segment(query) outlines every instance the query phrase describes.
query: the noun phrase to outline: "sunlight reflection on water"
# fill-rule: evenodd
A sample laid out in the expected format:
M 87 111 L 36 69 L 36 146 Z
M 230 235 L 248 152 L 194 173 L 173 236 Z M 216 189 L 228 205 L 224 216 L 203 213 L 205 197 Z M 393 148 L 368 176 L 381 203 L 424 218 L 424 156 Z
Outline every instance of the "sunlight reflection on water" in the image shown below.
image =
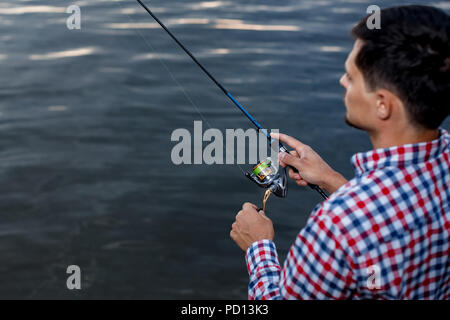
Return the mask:
M 0 15 L 19 15 L 33 13 L 61 13 L 66 12 L 66 8 L 64 7 L 46 6 L 23 6 L 19 7 L 11 7 L 1 8 L 0 6 Z
M 32 60 L 48 60 L 65 58 L 74 57 L 78 57 L 82 56 L 91 55 L 100 51 L 98 48 L 94 47 L 87 47 L 85 48 L 81 48 L 61 51 L 59 52 L 53 52 L 42 54 L 33 54 L 29 55 L 29 59 Z

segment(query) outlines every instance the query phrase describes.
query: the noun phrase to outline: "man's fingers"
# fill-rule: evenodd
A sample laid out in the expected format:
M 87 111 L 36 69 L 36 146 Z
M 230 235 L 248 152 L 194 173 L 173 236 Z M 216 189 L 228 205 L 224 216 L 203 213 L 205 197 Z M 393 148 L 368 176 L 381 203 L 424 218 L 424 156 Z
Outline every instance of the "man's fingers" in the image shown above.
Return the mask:
M 298 173 L 294 172 L 295 171 L 291 169 L 293 168 L 289 168 L 289 177 L 292 179 L 296 180 L 301 179 L 301 177 Z
M 296 180 L 296 184 L 300 186 L 307 186 L 308 183 L 306 183 L 308 182 L 302 179 L 298 179 L 300 180 Z
M 297 173 L 295 173 L 290 167 L 289 170 L 289 177 L 294 180 L 295 180 L 295 183 L 299 186 L 307 186 L 308 183 Z
M 288 165 L 279 159 L 279 165 L 284 168 Z M 296 151 L 292 150 L 293 151 L 288 152 L 295 157 L 298 157 L 298 153 Z
M 293 150 L 292 149 L 289 153 L 293 156 L 295 157 L 299 157 L 297 151 Z
M 283 152 L 279 154 L 279 160 L 285 164 L 289 165 L 299 170 L 299 165 L 300 159 L 291 155 L 288 153 Z
M 251 203 L 247 202 L 245 202 L 242 207 L 242 208 L 244 211 L 247 210 L 257 210 L 258 207 L 255 205 Z
M 264 218 L 270 221 L 271 221 L 270 218 L 268 218 L 263 210 L 260 210 L 258 213 Z
M 291 147 L 295 149 L 300 148 L 304 146 L 305 145 L 298 140 L 288 135 L 280 133 L 271 133 L 271 137 L 285 143 Z

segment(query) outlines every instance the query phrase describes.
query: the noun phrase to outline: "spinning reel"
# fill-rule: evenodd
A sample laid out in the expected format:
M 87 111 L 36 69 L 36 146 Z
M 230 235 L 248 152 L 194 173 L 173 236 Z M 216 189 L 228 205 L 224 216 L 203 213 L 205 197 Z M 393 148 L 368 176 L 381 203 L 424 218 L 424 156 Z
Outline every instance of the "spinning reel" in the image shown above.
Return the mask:
M 251 173 L 247 172 L 245 173 L 246 177 L 262 188 L 267 189 L 277 196 L 283 198 L 287 196 L 287 189 L 288 191 L 286 168 L 281 167 L 277 170 L 273 164 L 273 160 L 269 157 L 258 164 L 254 166 Z

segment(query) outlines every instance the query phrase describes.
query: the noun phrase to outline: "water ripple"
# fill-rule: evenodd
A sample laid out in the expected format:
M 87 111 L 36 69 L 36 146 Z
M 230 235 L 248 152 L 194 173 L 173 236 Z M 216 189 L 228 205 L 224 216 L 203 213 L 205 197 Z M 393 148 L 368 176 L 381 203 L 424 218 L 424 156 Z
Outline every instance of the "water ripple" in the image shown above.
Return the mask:
M 66 12 L 66 8 L 64 7 L 46 6 L 22 6 L 20 7 L 0 8 L 0 14 L 7 15 L 19 15 L 29 13 L 62 13 Z
M 300 31 L 302 27 L 293 25 L 282 25 L 254 24 L 250 24 L 245 22 L 241 20 L 233 19 L 217 19 L 214 28 L 217 29 L 228 29 L 239 30 L 262 31 Z
M 91 55 L 100 51 L 95 47 L 84 47 L 86 48 L 81 48 L 62 51 L 57 52 L 53 52 L 42 54 L 35 54 L 29 55 L 29 59 L 32 60 L 49 60 L 65 58 L 72 57 L 76 57 L 90 55 Z

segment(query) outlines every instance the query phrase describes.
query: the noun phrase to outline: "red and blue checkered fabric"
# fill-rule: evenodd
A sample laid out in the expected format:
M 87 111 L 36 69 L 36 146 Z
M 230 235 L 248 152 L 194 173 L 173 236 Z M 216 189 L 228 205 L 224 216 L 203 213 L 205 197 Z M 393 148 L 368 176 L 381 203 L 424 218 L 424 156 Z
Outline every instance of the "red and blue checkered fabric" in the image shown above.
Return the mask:
M 253 243 L 247 250 L 246 259 L 250 279 L 248 295 L 252 299 L 450 299 L 450 210 L 449 206 L 450 192 L 450 138 L 447 131 L 440 129 L 440 138 L 434 141 L 375 150 L 354 155 L 352 160 L 356 173 L 356 177 L 344 185 L 327 200 L 316 207 L 290 249 L 283 267 L 279 263 L 275 246 L 272 241 L 264 240 Z

